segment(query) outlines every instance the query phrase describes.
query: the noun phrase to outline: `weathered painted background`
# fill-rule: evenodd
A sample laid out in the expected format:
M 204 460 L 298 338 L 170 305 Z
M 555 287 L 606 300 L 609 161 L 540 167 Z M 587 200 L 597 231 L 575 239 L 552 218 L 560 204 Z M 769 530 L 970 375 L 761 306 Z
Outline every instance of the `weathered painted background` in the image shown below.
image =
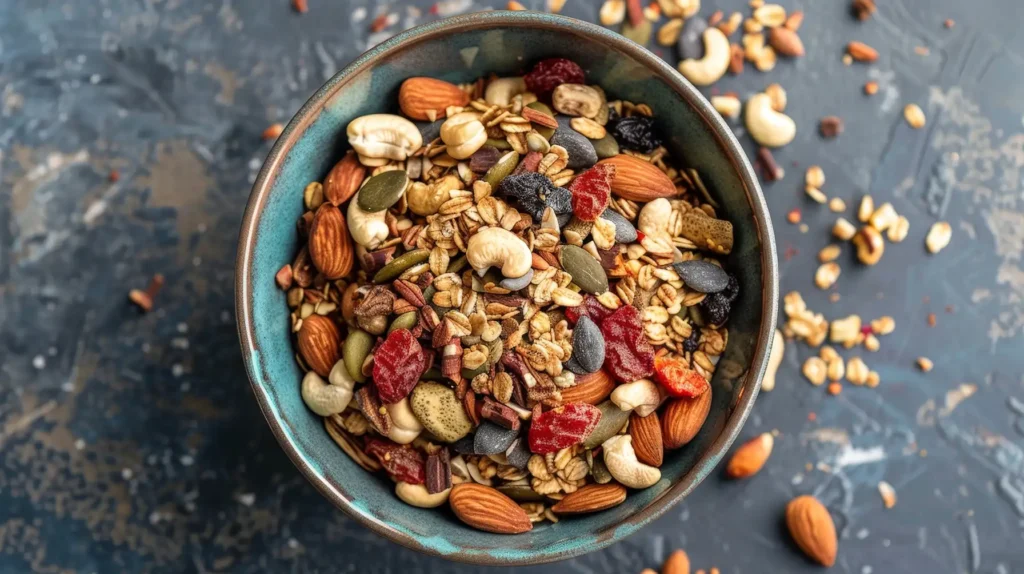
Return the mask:
M 259 135 L 272 122 L 285 121 L 321 83 L 374 41 L 435 16 L 429 3 L 372 5 L 363 0 L 309 0 L 310 14 L 298 16 L 286 1 L 116 0 L 68 2 L 4 0 L 0 10 L 0 571 L 13 573 L 282 572 L 470 572 L 405 550 L 366 532 L 321 500 L 283 456 L 259 414 L 241 366 L 231 308 L 235 240 L 250 184 L 270 146 Z M 718 566 L 724 574 L 818 571 L 795 552 L 781 526 L 781 509 L 796 494 L 815 493 L 830 506 L 841 530 L 839 573 L 1024 572 L 1024 68 L 1024 6 L 1018 1 L 886 0 L 870 22 L 858 23 L 847 14 L 845 1 L 783 0 L 788 9 L 804 9 L 807 56 L 764 75 L 751 70 L 718 84 L 745 96 L 777 80 L 789 90 L 789 113 L 799 122 L 798 140 L 776 155 L 788 174 L 766 190 L 779 237 L 783 292 L 797 290 L 825 317 L 894 315 L 898 328 L 875 354 L 859 351 L 884 380 L 877 390 L 848 387 L 839 398 L 811 386 L 798 373 L 808 348 L 790 344 L 775 392 L 761 396 L 744 436 L 776 428 L 781 434 L 765 472 L 741 484 L 713 478 L 659 523 L 611 549 L 549 569 L 585 573 L 639 572 L 682 545 L 698 567 Z M 845 253 L 836 304 L 812 285 L 816 250 L 825 245 L 834 215 L 802 196 L 803 169 L 822 164 L 828 177 L 825 192 L 854 204 L 865 191 L 892 203 L 912 220 L 909 240 L 892 247 L 874 269 L 861 268 Z M 143 316 L 125 297 L 158 271 L 168 278 L 153 313 Z M 925 254 L 922 237 L 937 216 L 953 223 L 953 244 L 936 257 Z M 866 41 L 882 53 L 876 65 L 841 65 L 842 46 L 851 38 Z M 832 113 L 846 118 L 845 134 L 825 143 L 816 134 L 816 119 Z M 907 102 L 918 102 L 929 116 L 926 128 L 914 132 L 900 115 Z M 568 0 L 564 13 L 595 21 L 599 1 Z M 885 511 L 875 487 L 883 479 L 897 487 L 898 506 Z M 704 16 L 716 9 L 749 11 L 744 0 L 705 0 Z M 483 8 L 466 0 L 450 0 L 434 7 L 442 14 Z M 370 35 L 370 21 L 385 11 L 397 14 L 395 25 Z M 935 371 L 922 375 L 912 364 L 922 354 L 935 360 Z M 808 232 L 784 221 L 794 207 L 801 208 Z M 873 99 L 860 92 L 868 78 L 883 86 Z

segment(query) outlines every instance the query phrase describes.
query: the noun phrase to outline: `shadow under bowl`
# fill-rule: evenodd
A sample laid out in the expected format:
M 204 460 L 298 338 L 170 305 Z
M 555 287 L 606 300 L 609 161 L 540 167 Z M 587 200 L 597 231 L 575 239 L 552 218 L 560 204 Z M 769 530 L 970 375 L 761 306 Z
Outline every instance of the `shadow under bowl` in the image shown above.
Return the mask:
M 298 112 L 274 146 L 255 183 L 242 223 L 236 267 L 236 312 L 244 362 L 260 406 L 275 436 L 300 471 L 327 499 L 372 530 L 407 547 L 454 560 L 477 563 L 511 565 L 549 562 L 598 550 L 639 530 L 686 496 L 711 472 L 735 439 L 752 406 L 764 370 L 776 320 L 778 292 L 774 239 L 766 206 L 752 170 L 733 134 L 703 97 L 673 69 L 644 48 L 607 29 L 556 15 L 528 12 L 483 12 L 430 23 L 400 34 L 372 49 L 327 82 Z M 602 85 L 609 98 L 650 104 L 666 139 L 665 144 L 678 165 L 696 169 L 717 205 L 717 214 L 735 224 L 735 247 L 724 263 L 738 278 L 741 291 L 730 318 L 728 344 L 713 381 L 714 401 L 701 433 L 687 446 L 666 455 L 661 482 L 646 490 L 631 493 L 624 504 L 603 512 L 542 525 L 523 535 L 503 536 L 470 529 L 445 509 L 426 510 L 407 506 L 394 495 L 392 483 L 383 476 L 369 474 L 348 458 L 326 433 L 321 419 L 306 408 L 298 391 L 302 374 L 295 362 L 285 295 L 274 283 L 275 271 L 292 260 L 299 246 L 295 223 L 303 211 L 302 190 L 309 181 L 321 180 L 348 147 L 344 129 L 351 120 L 365 114 L 397 111 L 397 92 L 404 78 L 426 75 L 461 84 L 492 73 L 503 76 L 524 74 L 535 61 L 555 56 L 572 59 L 586 70 L 588 83 Z

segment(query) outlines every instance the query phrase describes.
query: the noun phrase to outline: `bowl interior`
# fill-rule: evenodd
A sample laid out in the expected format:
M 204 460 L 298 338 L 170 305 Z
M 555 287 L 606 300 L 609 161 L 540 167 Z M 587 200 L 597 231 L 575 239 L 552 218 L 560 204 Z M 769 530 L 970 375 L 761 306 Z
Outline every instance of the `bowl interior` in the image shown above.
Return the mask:
M 754 205 L 764 205 L 749 167 L 722 123 L 715 129 L 708 104 L 688 101 L 677 89 L 696 94 L 692 87 L 675 88 L 664 80 L 672 70 L 614 33 L 583 23 L 545 14 L 491 13 L 463 17 L 408 32 L 376 48 L 333 79 L 300 112 L 279 141 L 258 180 L 244 221 L 239 264 L 239 322 L 247 366 L 262 408 L 280 441 L 301 470 L 326 496 L 378 532 L 411 547 L 457 559 L 481 562 L 516 563 L 549 561 L 597 549 L 638 529 L 692 489 L 715 465 L 736 434 L 751 405 L 763 365 L 766 343 L 758 343 L 774 322 L 774 253 L 769 222 L 762 208 L 756 218 Z M 345 129 L 350 120 L 365 114 L 397 110 L 397 91 L 404 78 L 421 75 L 465 83 L 490 74 L 515 75 L 524 73 L 533 62 L 549 56 L 568 57 L 585 67 L 589 83 L 601 85 L 611 99 L 645 102 L 653 108 L 676 162 L 697 169 L 723 215 L 735 224 L 735 247 L 726 264 L 737 275 L 742 287 L 730 320 L 728 346 L 713 381 L 714 397 L 712 411 L 697 440 L 666 456 L 662 480 L 654 487 L 632 494 L 622 506 L 599 514 L 540 526 L 524 536 L 500 536 L 469 529 L 446 510 L 423 510 L 407 506 L 395 497 L 390 480 L 368 474 L 351 461 L 325 433 L 321 419 L 305 407 L 298 392 L 301 373 L 294 360 L 285 295 L 274 284 L 275 271 L 292 259 L 298 246 L 295 222 L 302 212 L 302 189 L 309 181 L 322 179 L 347 148 Z M 766 253 L 759 234 L 769 243 Z

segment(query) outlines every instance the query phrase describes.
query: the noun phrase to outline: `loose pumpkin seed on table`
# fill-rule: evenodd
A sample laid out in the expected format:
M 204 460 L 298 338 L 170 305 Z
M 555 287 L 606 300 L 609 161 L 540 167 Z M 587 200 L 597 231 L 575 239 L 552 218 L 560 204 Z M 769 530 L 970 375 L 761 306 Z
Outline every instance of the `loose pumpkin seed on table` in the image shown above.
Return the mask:
M 300 392 L 342 450 L 367 470 L 379 468 L 396 483 L 396 496 L 413 507 L 432 508 L 448 504 L 456 517 L 477 529 L 509 534 L 527 531 L 536 522 L 603 510 L 622 502 L 628 489 L 643 489 L 660 480 L 661 453 L 691 441 L 707 414 L 715 367 L 728 339 L 727 322 L 738 291 L 737 279 L 716 259 L 733 249 L 733 225 L 715 217 L 697 173 L 672 166 L 656 111 L 641 102 L 609 101 L 601 87 L 587 84 L 584 69 L 568 59 L 554 58 L 537 62 L 524 76 L 486 79 L 462 87 L 426 77 L 405 80 L 396 107 L 403 115 L 380 113 L 356 118 L 346 128 L 353 150 L 343 155 L 322 184 L 314 182 L 295 197 L 309 210 L 302 218 L 311 229 L 297 258 L 277 275 L 295 276 L 296 287 L 285 281 L 299 366 L 308 373 Z

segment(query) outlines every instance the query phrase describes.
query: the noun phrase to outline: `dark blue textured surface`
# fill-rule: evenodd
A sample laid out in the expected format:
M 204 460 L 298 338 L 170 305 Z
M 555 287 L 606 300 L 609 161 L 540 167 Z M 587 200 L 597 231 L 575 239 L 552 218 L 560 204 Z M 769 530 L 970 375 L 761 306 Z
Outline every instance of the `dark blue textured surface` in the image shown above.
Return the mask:
M 282 454 L 253 403 L 240 362 L 231 308 L 235 238 L 249 185 L 269 147 L 259 136 L 268 123 L 286 120 L 324 80 L 366 48 L 369 21 L 350 18 L 361 2 L 310 1 L 310 14 L 297 16 L 284 0 L 263 3 L 178 1 L 0 2 L 0 568 L 5 572 L 475 572 L 401 549 L 360 528 L 320 498 Z M 775 453 L 762 474 L 741 484 L 712 478 L 670 514 L 624 543 L 555 568 L 584 573 L 637 572 L 682 545 L 698 568 L 719 567 L 723 573 L 814 572 L 780 530 L 781 508 L 795 494 L 815 493 L 830 507 L 841 531 L 838 572 L 1016 572 L 1024 568 L 1024 453 L 1022 437 L 1024 365 L 1020 352 L 1024 322 L 1024 134 L 1024 40 L 1017 30 L 1024 8 L 1014 1 L 893 0 L 882 3 L 874 19 L 860 24 L 847 15 L 846 2 L 783 1 L 807 13 L 801 33 L 808 55 L 765 74 L 747 71 L 716 86 L 745 96 L 775 81 L 786 87 L 799 129 L 796 142 L 775 154 L 787 177 L 766 188 L 779 239 L 782 291 L 801 290 L 810 307 L 831 319 L 857 312 L 867 319 L 890 313 L 898 324 L 878 353 L 858 352 L 883 378 L 879 389 L 847 388 L 837 399 L 806 383 L 798 373 L 808 348 L 789 344 L 776 391 L 761 396 L 743 435 L 779 429 Z M 847 216 L 865 191 L 911 218 L 911 235 L 871 269 L 859 268 L 844 252 L 836 304 L 812 285 L 816 251 L 826 243 L 834 215 L 803 198 L 802 169 L 819 163 L 829 177 L 824 192 L 847 200 Z M 155 271 L 168 277 L 154 312 L 144 316 L 124 300 L 127 289 L 144 286 Z M 925 254 L 922 238 L 937 215 L 953 223 L 954 241 L 937 257 Z M 868 42 L 882 54 L 874 66 L 842 66 L 842 46 L 851 38 Z M 825 143 L 816 134 L 816 119 L 831 113 L 845 117 L 846 131 Z M 909 130 L 900 114 L 908 102 L 919 102 L 929 117 L 925 130 Z M 891 482 L 900 496 L 896 508 L 884 510 L 875 488 L 879 480 Z M 702 13 L 748 11 L 745 1 L 705 1 Z M 594 21 L 599 4 L 570 0 L 564 12 Z M 396 4 L 400 27 L 430 18 L 423 2 L 418 18 Z M 783 222 L 792 208 L 800 207 L 808 233 Z M 912 364 L 922 354 L 935 361 L 935 371 L 922 375 Z M 880 94 L 867 99 L 859 88 L 868 78 L 880 81 Z

